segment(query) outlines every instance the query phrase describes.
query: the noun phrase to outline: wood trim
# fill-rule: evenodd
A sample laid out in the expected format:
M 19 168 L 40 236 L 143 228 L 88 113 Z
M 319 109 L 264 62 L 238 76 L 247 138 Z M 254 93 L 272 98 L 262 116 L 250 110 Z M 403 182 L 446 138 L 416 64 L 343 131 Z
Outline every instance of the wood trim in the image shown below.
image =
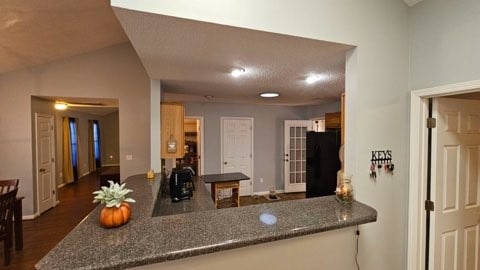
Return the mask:
M 345 93 L 342 93 L 341 96 L 341 145 L 344 145 L 345 141 Z

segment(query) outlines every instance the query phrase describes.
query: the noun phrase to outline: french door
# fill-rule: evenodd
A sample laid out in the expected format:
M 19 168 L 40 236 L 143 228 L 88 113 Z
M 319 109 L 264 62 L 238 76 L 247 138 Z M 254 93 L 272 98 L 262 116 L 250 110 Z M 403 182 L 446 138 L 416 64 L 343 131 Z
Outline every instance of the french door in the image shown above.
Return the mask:
M 306 188 L 306 132 L 312 130 L 312 120 L 285 120 L 284 129 L 284 178 L 285 192 L 305 192 Z

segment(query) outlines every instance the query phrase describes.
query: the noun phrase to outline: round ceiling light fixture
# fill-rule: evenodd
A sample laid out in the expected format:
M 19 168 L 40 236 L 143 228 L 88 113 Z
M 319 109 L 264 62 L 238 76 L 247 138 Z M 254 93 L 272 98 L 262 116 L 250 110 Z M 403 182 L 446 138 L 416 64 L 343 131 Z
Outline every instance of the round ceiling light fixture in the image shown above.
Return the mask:
M 233 70 L 232 68 L 231 75 L 234 77 L 238 77 L 246 72 L 247 71 L 243 68 L 234 68 Z
M 277 92 L 264 92 L 260 94 L 261 97 L 266 98 L 274 98 L 279 96 L 281 95 Z
M 312 84 L 316 82 L 324 79 L 325 77 L 324 75 L 312 74 L 314 75 L 310 75 L 305 79 L 308 84 Z

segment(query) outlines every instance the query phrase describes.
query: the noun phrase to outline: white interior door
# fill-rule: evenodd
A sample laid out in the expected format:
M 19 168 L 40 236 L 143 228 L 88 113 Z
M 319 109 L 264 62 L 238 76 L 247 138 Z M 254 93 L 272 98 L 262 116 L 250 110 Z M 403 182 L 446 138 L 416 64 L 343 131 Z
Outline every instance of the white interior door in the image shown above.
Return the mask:
M 252 169 L 253 167 L 253 118 L 236 118 L 222 117 L 222 166 L 222 173 L 237 172 L 241 172 L 251 178 L 250 180 L 240 181 L 240 196 L 252 195 L 253 189 L 252 181 L 253 177 Z
M 56 201 L 55 190 L 55 176 L 54 143 L 53 116 L 48 115 L 36 114 L 36 153 L 37 175 L 37 190 L 38 206 L 40 214 L 55 206 Z
M 437 126 L 433 133 L 432 142 L 432 178 L 433 186 L 432 193 L 435 204 L 431 229 L 432 240 L 430 256 L 432 269 L 480 270 L 480 175 L 479 171 L 480 165 L 480 101 L 439 98 L 434 101 L 433 112 L 434 116 L 437 120 Z
M 306 192 L 306 132 L 312 130 L 312 120 L 285 120 L 284 127 L 284 140 L 285 138 L 284 147 L 284 185 L 285 192 Z

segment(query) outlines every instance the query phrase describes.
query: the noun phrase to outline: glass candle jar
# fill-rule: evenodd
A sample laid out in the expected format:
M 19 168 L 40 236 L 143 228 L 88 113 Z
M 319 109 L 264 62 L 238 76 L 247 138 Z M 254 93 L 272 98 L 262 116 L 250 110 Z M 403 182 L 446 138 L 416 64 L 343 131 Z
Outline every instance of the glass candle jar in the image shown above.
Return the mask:
M 336 196 L 338 200 L 344 203 L 351 203 L 353 200 L 353 188 L 351 184 L 351 180 L 347 178 L 344 178 L 340 184 L 336 191 Z

